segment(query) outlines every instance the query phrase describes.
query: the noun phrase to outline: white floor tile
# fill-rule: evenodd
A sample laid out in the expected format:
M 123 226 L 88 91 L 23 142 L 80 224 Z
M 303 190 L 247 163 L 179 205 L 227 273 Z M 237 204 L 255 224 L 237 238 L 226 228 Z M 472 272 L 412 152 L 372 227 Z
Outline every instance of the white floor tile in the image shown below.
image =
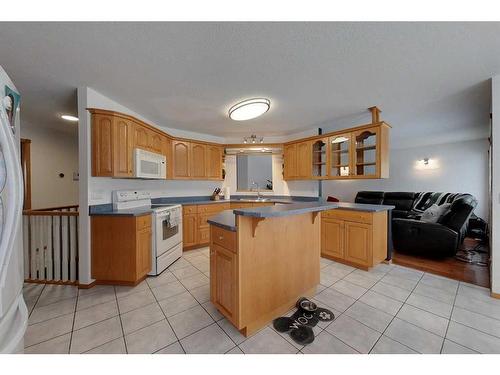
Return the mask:
M 184 350 L 180 344 L 179 342 L 176 342 L 154 353 L 155 354 L 185 354 Z
M 327 331 L 354 349 L 361 353 L 369 353 L 381 334 L 381 333 L 345 315 L 342 315 L 326 328 Z
M 338 292 L 334 289 L 328 288 L 323 291 L 315 296 L 315 299 L 318 300 L 321 304 L 325 304 L 327 308 L 329 307 L 333 308 L 338 311 L 343 312 L 352 305 L 355 301 L 355 299 Z
M 232 340 L 234 342 L 238 345 L 245 341 L 247 338 L 236 329 L 228 320 L 224 318 L 224 319 L 218 321 L 217 323 L 225 332 Z
M 381 282 L 379 282 L 371 288 L 371 290 L 378 293 L 402 302 L 403 302 L 407 299 L 411 292 L 408 290 L 404 289 L 391 285 Z
M 345 313 L 346 315 L 372 328 L 381 333 L 385 330 L 393 318 L 393 315 L 383 312 L 360 301 L 356 301 Z
M 197 301 L 201 304 L 202 304 L 209 301 L 210 299 L 210 288 L 209 284 L 196 288 L 192 289 L 191 288 L 190 292 Z
M 209 301 L 202 304 L 203 307 L 215 321 L 218 321 L 224 318 L 224 317 L 216 308 L 210 301 Z
M 500 338 L 500 321 L 486 316 L 463 309 L 455 305 L 452 315 L 451 320 L 470 327 L 483 332 Z
M 141 329 L 125 336 L 128 353 L 137 354 L 148 354 L 153 353 L 170 345 L 177 341 L 174 333 L 166 320 L 162 320 L 154 324 Z
M 451 320 L 446 337 L 446 338 L 470 349 L 486 354 L 496 354 L 500 353 L 500 339 L 455 322 Z
M 297 353 L 297 349 L 283 338 L 279 334 L 269 327 L 267 327 L 246 340 L 238 346 L 246 354 L 290 354 Z
M 198 269 L 191 265 L 189 265 L 189 266 L 175 270 L 172 271 L 172 273 L 177 279 L 181 280 L 191 276 L 198 275 L 201 273 Z
M 326 331 L 322 331 L 315 339 L 313 343 L 305 346 L 301 351 L 305 354 L 354 354 L 358 353 L 358 352 L 337 338 Z
M 403 304 L 402 302 L 393 299 L 377 293 L 370 290 L 363 295 L 359 300 L 371 306 L 384 312 L 394 316 L 399 310 Z
M 130 296 L 131 295 L 136 293 L 145 291 L 145 290 L 149 289 L 148 282 L 144 281 L 139 284 L 135 286 L 115 286 L 116 296 L 118 299 Z
M 491 301 L 473 298 L 467 296 L 461 295 L 457 295 L 455 305 L 463 308 L 489 317 L 495 319 L 500 319 L 500 306 L 499 301 L 492 298 Z
M 98 292 L 84 295 L 79 297 L 77 304 L 77 310 L 82 310 L 93 306 L 112 301 L 116 299 L 115 293 L 113 289 L 106 289 Z
M 25 347 L 31 346 L 64 334 L 70 332 L 71 332 L 74 318 L 73 314 L 69 314 L 46 321 L 28 326 L 24 338 L 24 343 Z
M 344 279 L 344 280 L 365 288 L 369 289 L 370 288 L 377 283 L 378 279 L 378 278 L 368 274 L 367 271 L 365 274 L 361 273 L 356 272 L 358 271 L 353 271 L 353 272 L 347 275 Z
M 436 300 L 448 304 L 453 304 L 455 299 L 455 293 L 450 293 L 436 287 L 421 283 L 420 282 L 414 290 L 413 293 L 422 295 Z
M 167 284 L 172 282 L 177 281 L 177 279 L 172 272 L 166 270 L 157 276 L 149 276 L 146 280 L 146 281 L 151 288 L 157 287 L 161 285 Z
M 87 354 L 127 354 L 124 339 L 125 338 L 121 337 L 117 339 L 116 339 L 97 347 L 86 352 L 84 353 Z
M 413 293 L 407 300 L 406 303 L 432 313 L 439 316 L 449 319 L 452 311 L 453 305 L 444 303 L 434 299 L 417 294 Z
M 382 335 L 370 353 L 371 354 L 417 354 L 419 353 L 406 346 L 384 335 Z
M 182 347 L 183 347 L 187 354 L 223 354 L 230 350 L 236 346 L 234 342 L 229 337 L 215 322 L 213 324 L 181 340 Z
M 71 298 L 69 299 L 65 299 L 42 307 L 38 307 L 38 302 L 33 310 L 29 318 L 29 324 L 37 323 L 58 317 L 67 314 L 74 313 L 75 309 L 76 302 L 76 298 Z
M 181 339 L 215 322 L 211 317 L 200 305 L 170 317 L 168 319 L 178 338 Z
M 381 280 L 381 282 L 404 289 L 409 290 L 407 291 L 412 291 L 415 286 L 417 285 L 418 281 L 404 278 L 397 276 L 389 274 L 386 274 Z
M 395 318 L 388 327 L 384 334 L 389 337 L 407 346 L 420 353 L 427 354 L 435 354 L 440 353 L 443 340 L 443 338 L 421 328 L 397 318 Z
M 173 282 L 161 285 L 157 287 L 151 289 L 151 290 L 156 298 L 156 299 L 160 301 L 167 298 L 186 292 L 186 288 L 178 281 Z
M 401 309 L 396 316 L 401 319 L 433 333 L 442 337 L 445 336 L 449 321 L 442 317 L 433 314 L 424 310 L 422 310 L 411 305 L 405 304 Z
M 73 333 L 70 350 L 71 353 L 82 353 L 107 343 L 122 336 L 122 330 L 119 317 L 115 317 L 75 331 Z
M 139 329 L 143 328 L 159 321 L 163 320 L 165 317 L 161 309 L 157 303 L 153 303 L 144 307 L 136 309 L 122 315 L 121 316 L 122 325 L 125 336 L 126 335 Z
M 99 322 L 118 315 L 118 307 L 116 301 L 112 299 L 112 301 L 97 305 L 95 305 L 89 308 L 77 311 L 75 315 L 75 320 L 73 329 L 76 330 Z
M 78 290 L 76 286 L 67 285 L 47 284 L 40 296 L 37 303 L 37 307 L 40 307 L 55 303 L 64 300 L 74 298 L 78 295 Z
M 151 291 L 148 288 L 147 290 L 129 295 L 123 298 L 118 299 L 118 303 L 120 314 L 124 314 L 128 312 L 148 305 L 156 301 Z
M 204 275 L 204 274 L 201 273 L 193 276 L 187 277 L 181 280 L 180 281 L 186 289 L 191 290 L 200 287 L 209 283 L 209 278 Z
M 459 283 L 459 281 L 440 276 L 427 273 L 425 273 L 420 281 L 420 283 L 436 288 L 438 288 L 445 291 L 446 293 L 454 295 L 456 294 Z
M 479 353 L 471 349 L 465 347 L 447 339 L 445 339 L 441 353 L 444 354 L 477 354 Z
M 24 354 L 69 354 L 69 349 L 71 334 L 67 333 L 44 342 L 25 348 Z
M 198 306 L 198 302 L 196 300 L 189 292 L 185 291 L 185 292 L 181 293 L 165 299 L 159 301 L 159 304 L 166 316 L 169 317 L 187 310 L 193 307 Z
M 367 289 L 344 280 L 340 280 L 333 284 L 331 288 L 339 292 L 352 298 L 357 299 L 361 297 L 367 290 Z

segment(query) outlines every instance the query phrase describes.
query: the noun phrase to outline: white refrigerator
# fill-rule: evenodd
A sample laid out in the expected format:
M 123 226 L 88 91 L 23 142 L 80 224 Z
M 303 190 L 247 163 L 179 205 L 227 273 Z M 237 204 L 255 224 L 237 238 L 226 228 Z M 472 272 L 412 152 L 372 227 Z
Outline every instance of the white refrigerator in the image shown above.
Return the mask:
M 23 188 L 20 159 L 20 113 L 19 109 L 20 97 L 18 90 L 0 65 L 0 205 L 0 353 L 18 353 L 23 352 L 24 341 L 23 337 L 26 330 L 28 315 L 27 309 L 23 297 L 23 254 L 21 226 L 22 214 Z

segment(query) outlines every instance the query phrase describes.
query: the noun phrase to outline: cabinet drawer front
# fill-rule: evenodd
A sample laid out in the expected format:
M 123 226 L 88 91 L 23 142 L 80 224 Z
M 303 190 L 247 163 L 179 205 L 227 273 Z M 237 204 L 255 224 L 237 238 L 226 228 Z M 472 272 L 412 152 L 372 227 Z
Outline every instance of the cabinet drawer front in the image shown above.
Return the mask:
M 325 211 L 322 213 L 322 217 L 331 218 L 342 220 L 362 223 L 371 224 L 373 219 L 373 214 L 370 212 L 357 211 L 337 209 Z
M 144 216 L 139 216 L 136 218 L 136 222 L 137 230 L 140 230 L 146 228 L 151 227 L 151 215 L 142 215 Z
M 198 244 L 208 244 L 210 240 L 210 228 L 206 227 L 208 228 L 199 228 L 198 231 Z
M 236 232 L 229 231 L 212 225 L 211 228 L 212 241 L 217 244 L 223 247 L 236 253 Z
M 226 203 L 222 204 L 214 203 L 215 204 L 198 205 L 198 213 L 215 213 L 224 210 L 228 208 L 223 208 L 228 204 Z
M 197 213 L 197 206 L 195 205 L 189 205 L 185 206 L 182 206 L 184 215 Z

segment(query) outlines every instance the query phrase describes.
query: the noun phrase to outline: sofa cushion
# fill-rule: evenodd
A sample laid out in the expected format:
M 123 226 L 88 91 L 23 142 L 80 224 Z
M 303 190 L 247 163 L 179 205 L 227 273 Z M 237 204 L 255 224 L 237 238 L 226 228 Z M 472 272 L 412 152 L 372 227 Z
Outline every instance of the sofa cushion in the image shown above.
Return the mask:
M 383 203 L 384 197 L 384 192 L 376 191 L 361 191 L 359 192 L 358 192 L 355 199 L 355 203 L 372 204 L 377 204 L 379 205 Z
M 391 205 L 395 206 L 395 210 L 408 212 L 412 209 L 414 201 L 418 193 L 410 192 L 386 192 L 384 195 L 383 205 Z
M 449 209 L 451 205 L 450 203 L 440 205 L 434 204 L 423 212 L 423 213 L 420 220 L 431 223 L 437 223 L 442 216 L 446 214 L 446 213 Z

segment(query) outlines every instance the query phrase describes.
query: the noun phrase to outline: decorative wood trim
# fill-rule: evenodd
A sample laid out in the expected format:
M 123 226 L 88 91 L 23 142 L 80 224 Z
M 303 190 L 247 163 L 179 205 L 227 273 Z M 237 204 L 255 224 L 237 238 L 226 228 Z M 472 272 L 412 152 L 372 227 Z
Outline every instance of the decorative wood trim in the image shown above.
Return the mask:
M 374 106 L 367 109 L 370 111 L 371 111 L 372 117 L 372 122 L 373 124 L 381 122 L 380 121 L 380 116 L 381 110 L 376 106 Z
M 253 236 L 254 238 L 256 234 L 256 230 L 258 225 L 261 221 L 265 220 L 265 218 L 260 218 L 254 217 L 252 221 L 252 230 Z M 314 221 L 313 222 L 314 224 Z
M 41 284 L 45 284 L 64 285 L 78 285 L 78 281 L 70 281 L 50 280 L 45 280 L 29 279 L 25 279 L 24 282 L 26 283 Z

